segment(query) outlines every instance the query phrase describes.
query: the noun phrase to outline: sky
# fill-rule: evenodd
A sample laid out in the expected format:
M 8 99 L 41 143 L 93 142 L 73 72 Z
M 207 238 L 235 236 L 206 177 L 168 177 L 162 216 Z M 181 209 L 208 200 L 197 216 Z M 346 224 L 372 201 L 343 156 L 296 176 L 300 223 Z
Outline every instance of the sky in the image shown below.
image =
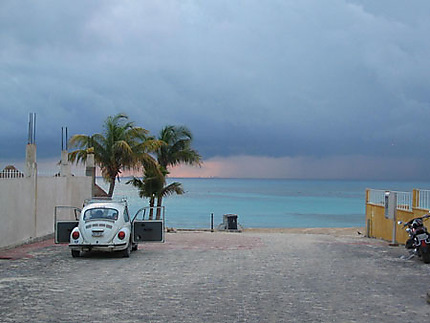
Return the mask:
M 430 1 L 370 0 L 194 0 L 132 1 L 124 0 L 88 1 L 42 0 L 38 1 L 2 0 L 0 4 L 0 128 L 0 168 L 12 163 L 20 166 L 24 158 L 30 112 L 37 113 L 36 136 L 38 163 L 49 165 L 59 160 L 61 145 L 61 127 L 67 127 L 69 135 L 101 133 L 103 121 L 109 116 L 124 112 L 138 125 L 155 134 L 166 125 L 186 125 L 194 135 L 194 146 L 205 159 L 201 168 L 180 167 L 172 170 L 172 176 L 218 177 L 429 180 L 430 70 Z

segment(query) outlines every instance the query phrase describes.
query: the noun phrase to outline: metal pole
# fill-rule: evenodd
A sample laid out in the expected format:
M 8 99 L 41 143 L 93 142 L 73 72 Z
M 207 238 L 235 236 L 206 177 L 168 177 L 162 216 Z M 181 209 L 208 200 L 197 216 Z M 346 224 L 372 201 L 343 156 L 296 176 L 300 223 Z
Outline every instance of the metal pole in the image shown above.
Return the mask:
M 392 242 L 388 245 L 393 246 L 398 246 L 398 244 L 396 240 L 396 233 L 397 219 L 396 221 L 397 215 L 397 193 L 395 192 L 391 192 L 392 195 L 393 193 L 393 202 L 394 206 L 393 215 L 393 225 L 392 238 Z
M 33 113 L 33 120 L 34 118 L 33 127 L 33 142 L 35 145 L 36 141 L 36 113 Z
M 31 144 L 31 114 L 29 115 L 28 130 L 28 144 Z
M 214 216 L 213 218 L 213 213 L 211 213 L 211 232 L 214 232 L 213 222 Z

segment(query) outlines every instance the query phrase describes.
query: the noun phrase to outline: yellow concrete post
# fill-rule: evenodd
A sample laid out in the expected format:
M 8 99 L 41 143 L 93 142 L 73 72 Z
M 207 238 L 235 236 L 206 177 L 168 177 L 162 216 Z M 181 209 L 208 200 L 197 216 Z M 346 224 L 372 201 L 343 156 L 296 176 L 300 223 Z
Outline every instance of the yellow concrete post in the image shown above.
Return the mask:
M 419 191 L 417 189 L 413 189 L 412 204 L 412 209 L 418 208 L 419 202 Z
M 368 204 L 369 200 L 370 190 L 371 189 L 367 188 L 365 194 L 365 228 L 366 236 L 369 237 L 370 237 L 370 225 L 371 223 Z

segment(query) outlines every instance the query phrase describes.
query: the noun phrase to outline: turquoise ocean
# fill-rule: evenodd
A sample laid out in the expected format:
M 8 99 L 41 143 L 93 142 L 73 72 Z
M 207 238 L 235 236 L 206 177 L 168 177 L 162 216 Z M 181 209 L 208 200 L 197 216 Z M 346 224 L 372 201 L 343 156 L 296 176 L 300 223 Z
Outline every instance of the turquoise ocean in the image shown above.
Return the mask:
M 410 191 L 414 188 L 426 189 L 430 188 L 430 182 L 357 181 L 341 180 L 300 180 L 278 179 L 232 179 L 210 178 L 171 178 L 169 182 L 177 181 L 182 183 L 186 193 L 178 196 L 170 196 L 164 199 L 163 204 L 166 208 L 166 225 L 173 228 L 192 229 L 210 228 L 211 222 L 211 214 L 213 214 L 215 227 L 222 222 L 223 214 L 232 213 L 238 215 L 238 221 L 244 228 L 333 227 L 365 227 L 365 188 L 402 191 Z M 115 188 L 115 197 L 127 197 L 130 211 L 132 215 L 140 208 L 149 204 L 148 200 L 139 198 L 137 190 L 132 185 L 126 185 L 127 178 L 122 178 Z M 106 190 L 107 186 L 99 177 L 96 182 Z

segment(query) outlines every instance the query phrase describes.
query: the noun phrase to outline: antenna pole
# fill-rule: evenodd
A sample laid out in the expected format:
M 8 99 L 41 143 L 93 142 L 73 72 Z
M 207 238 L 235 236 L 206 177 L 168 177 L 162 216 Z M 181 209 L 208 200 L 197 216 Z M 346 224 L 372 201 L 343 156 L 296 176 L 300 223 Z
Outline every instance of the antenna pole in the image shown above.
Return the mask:
M 34 113 L 30 113 L 29 116 L 28 135 L 28 144 L 35 144 L 36 134 L 36 114 Z
M 61 130 L 61 149 L 64 150 L 68 150 L 68 127 L 62 127 Z
M 36 113 L 33 113 L 34 122 L 33 127 L 33 144 L 36 143 Z

